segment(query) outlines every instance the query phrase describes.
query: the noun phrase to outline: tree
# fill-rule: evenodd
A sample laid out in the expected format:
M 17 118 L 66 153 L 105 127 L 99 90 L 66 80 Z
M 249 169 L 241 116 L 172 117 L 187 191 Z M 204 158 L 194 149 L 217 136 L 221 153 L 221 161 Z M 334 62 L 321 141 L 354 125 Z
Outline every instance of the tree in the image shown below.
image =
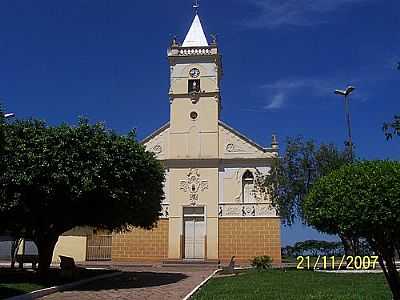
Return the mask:
M 0 152 L 3 151 L 5 144 L 4 145 L 5 141 L 4 131 L 5 125 L 5 120 L 3 108 L 0 102 Z
M 395 135 L 400 136 L 400 115 L 396 115 L 395 117 L 394 115 L 394 120 L 390 123 L 386 123 L 383 125 L 383 129 L 387 140 L 392 139 Z
M 7 168 L 0 181 L 0 230 L 7 230 L 33 240 L 37 246 L 39 254 L 39 271 L 45 275 L 50 265 L 54 248 L 59 236 L 63 233 L 78 226 L 91 226 L 108 230 L 129 230 L 130 226 L 150 229 L 155 225 L 159 217 L 163 195 L 164 169 L 154 156 L 136 141 L 134 131 L 127 136 L 120 136 L 107 129 L 101 124 L 90 125 L 87 120 L 81 120 L 77 126 L 72 127 L 65 125 L 52 127 L 41 121 L 31 120 L 27 121 L 17 121 L 7 125 L 6 135 L 7 147 L 2 157 Z
M 271 197 L 272 201 L 277 208 L 282 219 L 285 224 L 290 225 L 294 222 L 297 217 L 303 220 L 302 203 L 305 197 L 315 180 L 350 162 L 349 156 L 347 151 L 340 151 L 332 144 L 322 144 L 319 148 L 313 140 L 306 140 L 302 137 L 295 138 L 288 138 L 286 142 L 286 150 L 283 156 L 278 159 L 272 167 L 270 173 L 264 179 L 265 185 Z
M 366 161 L 344 166 L 321 178 L 315 183 L 303 202 L 303 209 L 305 220 L 315 228 L 323 232 L 333 234 L 350 231 L 366 239 L 369 245 L 379 257 L 379 261 L 384 272 L 395 299 L 400 300 L 400 280 L 394 260 L 395 256 L 396 241 L 400 235 L 400 162 L 388 161 Z
M 392 139 L 395 135 L 400 136 L 400 115 L 395 115 L 393 121 L 389 123 L 384 123 L 383 128 L 383 130 L 387 139 L 388 140 Z M 397 65 L 396 69 L 399 70 L 400 70 L 400 62 L 398 62 Z
M 314 141 L 310 140 L 305 140 L 300 136 L 295 138 L 288 138 L 286 142 L 286 150 L 283 156 L 279 158 L 273 166 L 269 175 L 265 176 L 264 180 L 266 188 L 271 196 L 272 203 L 277 209 L 284 223 L 291 226 L 297 217 L 304 222 L 303 215 L 302 204 L 306 195 L 313 184 L 317 179 L 351 162 L 348 148 L 342 151 L 338 149 L 332 144 L 323 144 L 318 147 Z M 343 243 L 346 253 L 350 254 L 357 251 L 357 238 L 349 233 L 340 233 L 339 236 Z
M 5 126 L 6 128 L 5 116 L 2 104 L 0 102 L 0 157 L 2 157 L 3 153 L 4 150 L 6 146 L 5 143 Z M 17 252 L 21 239 L 19 238 L 14 238 L 11 244 L 10 254 L 11 260 L 11 268 L 14 268 L 15 264 L 15 259 Z M 2 159 L 0 161 L 0 177 L 2 177 L 4 173 L 5 167 L 4 160 Z M 4 232 L 0 231 L 0 235 L 5 234 L 8 232 Z

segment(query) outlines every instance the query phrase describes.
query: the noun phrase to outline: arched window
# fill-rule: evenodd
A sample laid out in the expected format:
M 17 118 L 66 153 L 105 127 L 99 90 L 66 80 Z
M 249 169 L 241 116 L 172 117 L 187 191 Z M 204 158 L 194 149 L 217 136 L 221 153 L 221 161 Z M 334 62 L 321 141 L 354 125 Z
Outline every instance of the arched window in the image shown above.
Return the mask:
M 194 92 L 199 93 L 200 91 L 200 79 L 192 79 L 188 80 L 188 92 L 189 94 Z
M 248 170 L 243 174 L 242 179 L 242 201 L 245 203 L 253 203 L 255 202 L 254 193 L 254 177 L 252 173 Z

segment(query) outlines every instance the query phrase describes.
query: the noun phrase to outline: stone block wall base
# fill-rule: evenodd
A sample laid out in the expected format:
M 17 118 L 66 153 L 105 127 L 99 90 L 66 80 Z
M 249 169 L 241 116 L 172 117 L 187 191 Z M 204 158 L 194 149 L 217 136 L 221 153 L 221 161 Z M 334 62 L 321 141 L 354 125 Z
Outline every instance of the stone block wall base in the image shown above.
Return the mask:
M 232 256 L 235 256 L 236 262 L 247 263 L 245 264 L 250 265 L 250 260 L 256 256 L 268 255 L 268 256 L 272 257 L 274 265 L 281 265 L 281 259 L 280 226 L 280 218 L 250 218 L 246 219 L 242 218 L 224 218 L 219 220 L 219 256 L 222 261 L 228 262 Z
M 146 260 L 160 260 L 167 258 L 168 254 L 168 244 L 169 224 L 168 220 L 160 220 L 155 228 L 151 230 L 146 230 L 137 228 L 125 233 L 117 233 L 113 234 L 112 247 L 112 261 L 137 261 L 145 259 Z

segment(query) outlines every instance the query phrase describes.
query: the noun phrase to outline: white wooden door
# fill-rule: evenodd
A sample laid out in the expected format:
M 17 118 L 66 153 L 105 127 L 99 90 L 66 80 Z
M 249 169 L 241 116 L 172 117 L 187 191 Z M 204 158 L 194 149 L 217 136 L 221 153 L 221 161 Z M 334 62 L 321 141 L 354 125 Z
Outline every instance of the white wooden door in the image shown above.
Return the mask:
M 185 258 L 194 258 L 194 252 L 195 234 L 195 223 L 194 218 L 186 218 L 185 221 Z
M 204 217 L 186 217 L 184 226 L 185 228 L 185 258 L 190 259 L 204 259 L 205 233 L 205 226 Z
M 203 259 L 204 257 L 205 237 L 205 225 L 204 218 L 202 217 L 200 218 L 196 218 L 195 223 L 195 243 L 194 248 L 195 246 L 194 253 L 194 258 L 199 259 Z

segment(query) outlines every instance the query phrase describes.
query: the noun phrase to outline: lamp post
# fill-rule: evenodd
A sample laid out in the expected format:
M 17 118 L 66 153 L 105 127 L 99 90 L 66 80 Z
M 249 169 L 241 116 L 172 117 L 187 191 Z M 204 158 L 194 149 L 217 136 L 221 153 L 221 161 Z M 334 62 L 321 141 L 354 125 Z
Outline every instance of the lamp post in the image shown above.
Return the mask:
M 5 115 L 4 113 L 4 118 L 8 119 L 9 118 L 15 117 L 15 114 L 13 113 L 6 113 Z
M 349 98 L 350 94 L 356 89 L 352 86 L 348 86 L 345 90 L 335 90 L 335 94 L 342 96 L 344 96 L 345 108 L 346 117 L 348 133 L 348 144 L 350 151 L 350 161 L 353 161 L 353 145 L 352 141 L 351 122 L 350 117 Z

